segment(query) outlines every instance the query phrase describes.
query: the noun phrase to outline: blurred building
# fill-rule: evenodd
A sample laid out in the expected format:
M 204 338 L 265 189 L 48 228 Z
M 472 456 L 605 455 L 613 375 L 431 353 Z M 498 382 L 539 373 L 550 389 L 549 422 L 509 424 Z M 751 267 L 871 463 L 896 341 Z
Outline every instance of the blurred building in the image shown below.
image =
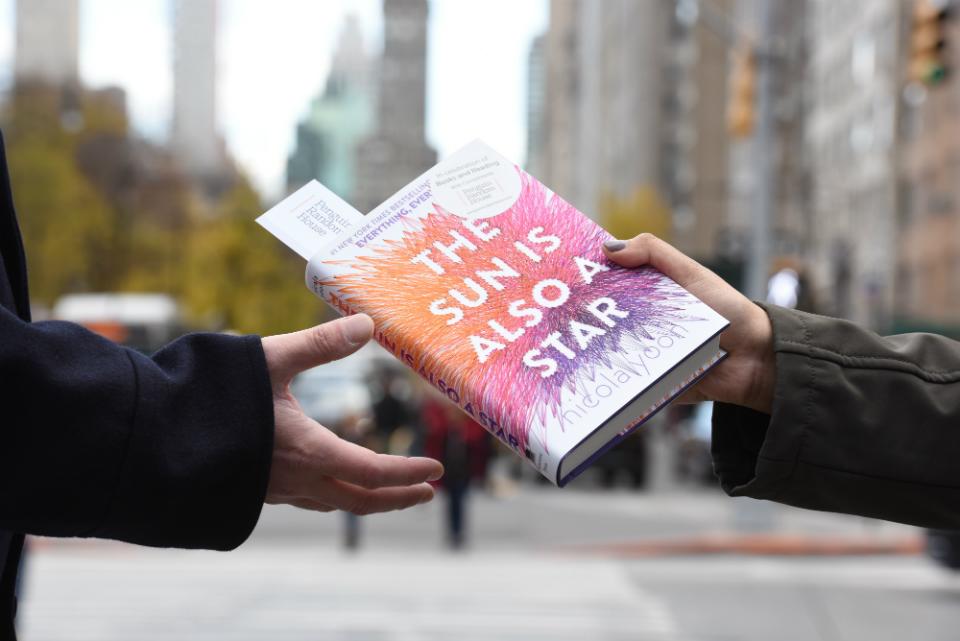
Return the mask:
M 715 254 L 719 232 L 725 218 L 727 155 L 722 108 L 726 95 L 725 41 L 678 8 L 685 3 L 662 2 L 551 0 L 550 24 L 544 43 L 543 167 L 542 180 L 588 215 L 596 218 L 616 235 L 631 235 L 648 230 L 668 237 L 683 249 L 703 259 Z M 715 11 L 727 12 L 728 0 L 711 3 Z
M 17 82 L 39 82 L 56 86 L 75 85 L 79 83 L 79 0 L 16 0 L 16 31 L 14 75 Z
M 189 174 L 200 181 L 217 182 L 222 176 L 226 162 L 224 143 L 217 130 L 216 93 L 217 76 L 216 72 L 217 0 L 174 0 L 174 92 L 173 117 L 170 143 L 172 149 Z
M 356 150 L 359 143 L 373 131 L 375 122 L 375 90 L 372 62 L 365 49 L 359 23 L 355 16 L 349 16 L 341 34 L 338 46 L 333 56 L 330 70 L 323 93 L 313 101 L 305 118 L 298 124 L 295 147 L 287 162 L 287 191 L 293 191 L 312 179 L 317 179 L 343 198 L 351 202 L 355 195 Z
M 525 167 L 528 172 L 535 176 L 539 177 L 543 174 L 544 170 L 547 141 L 545 122 L 546 110 L 546 71 L 545 58 L 546 36 L 541 34 L 533 40 L 528 57 L 527 74 L 527 142 Z
M 665 57 L 671 5 L 667 3 L 626 0 L 609 0 L 605 2 L 579 2 L 578 32 L 578 76 L 577 151 L 575 155 L 577 186 L 571 200 L 589 215 L 601 209 L 601 198 L 627 200 L 642 186 L 659 186 L 661 150 L 660 140 L 663 117 L 663 61 Z
M 899 0 L 808 0 L 807 15 L 809 57 L 805 78 L 809 89 L 805 135 L 811 187 L 811 205 L 809 261 L 821 300 L 831 313 L 884 329 L 889 323 L 893 312 L 898 201 L 897 143 L 899 95 L 902 75 L 901 30 L 905 4 Z
M 774 49 L 775 57 L 772 76 L 773 114 L 772 140 L 766 141 L 773 149 L 774 165 L 771 172 L 773 180 L 773 203 L 770 214 L 772 264 L 788 259 L 793 263 L 799 263 L 810 245 L 812 231 L 808 165 L 806 161 L 804 132 L 808 113 L 806 107 L 813 86 L 806 82 L 808 47 L 808 0 L 734 0 L 730 17 L 741 31 L 740 37 L 750 39 L 732 46 L 748 46 L 756 42 L 764 28 L 761 24 L 760 3 L 765 2 L 769 17 L 769 30 L 775 35 L 770 43 Z M 754 136 L 743 137 L 732 135 L 729 146 L 728 215 L 723 237 L 725 251 L 742 256 L 746 253 L 758 185 L 756 180 L 757 142 Z M 731 61 L 736 52 L 731 50 L 726 58 Z
M 956 76 L 960 68 L 960 19 L 955 15 L 943 23 L 943 36 L 948 45 L 940 52 L 949 71 L 941 82 L 925 85 L 915 81 L 905 87 L 905 116 L 903 120 L 903 182 L 901 229 L 899 236 L 899 267 L 895 310 L 900 330 L 924 329 L 948 331 L 955 336 L 960 330 L 960 79 Z
M 576 0 L 551 0 L 550 23 L 545 39 L 543 136 L 546 141 L 542 181 L 589 216 L 600 219 L 601 199 L 628 199 L 641 186 L 657 185 L 658 176 L 662 46 L 669 21 L 669 4 L 615 0 L 599 3 Z
M 660 144 L 663 156 L 659 164 L 659 182 L 672 210 L 670 238 L 681 250 L 703 259 L 710 260 L 723 250 L 722 234 L 726 227 L 728 203 L 729 144 L 725 129 L 725 113 L 717 106 L 727 104 L 726 64 L 729 44 L 699 12 L 708 9 L 721 19 L 728 20 L 731 12 L 731 0 L 712 0 L 706 8 L 691 2 L 677 2 L 669 16 L 669 35 L 662 71 L 664 79 Z
M 436 152 L 425 141 L 426 61 L 428 6 L 427 0 L 383 0 L 384 24 L 384 42 L 382 56 L 379 63 L 376 128 L 374 133 L 360 144 L 357 151 L 355 192 L 352 202 L 361 212 L 368 212 L 436 162 Z
M 542 119 L 542 171 L 537 177 L 562 197 L 577 204 L 574 191 L 576 183 L 575 158 L 577 147 L 577 110 L 579 91 L 578 24 L 580 0 L 550 0 L 550 26 L 544 37 L 544 59 L 543 90 L 545 97 L 542 113 L 536 115 Z M 596 216 L 592 210 L 586 210 L 587 215 Z M 530 80 L 535 81 L 538 77 L 531 75 Z

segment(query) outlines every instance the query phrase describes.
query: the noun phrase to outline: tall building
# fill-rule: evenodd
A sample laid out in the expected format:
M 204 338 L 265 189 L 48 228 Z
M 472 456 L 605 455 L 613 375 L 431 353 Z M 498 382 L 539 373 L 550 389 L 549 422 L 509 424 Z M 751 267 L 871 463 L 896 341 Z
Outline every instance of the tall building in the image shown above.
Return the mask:
M 696 13 L 695 4 L 679 2 L 670 14 L 661 72 L 663 79 L 661 108 L 660 143 L 662 157 L 659 161 L 659 184 L 672 211 L 670 233 L 671 241 L 685 252 L 702 259 L 710 260 L 723 251 L 721 235 L 726 225 L 728 205 L 725 195 L 729 168 L 729 148 L 723 106 L 727 100 L 726 59 L 729 43 L 711 28 L 707 18 Z M 731 0 L 711 0 L 708 8 L 724 20 L 730 19 Z M 704 3 L 700 3 L 701 11 L 708 10 Z
M 890 324 L 893 308 L 896 265 L 898 198 L 897 154 L 900 83 L 902 75 L 901 32 L 904 4 L 898 0 L 809 0 L 807 10 L 809 56 L 805 79 L 809 89 L 805 134 L 811 190 L 810 246 L 808 256 L 814 283 L 820 288 L 819 297 L 829 312 L 884 330 Z
M 173 117 L 171 133 L 171 148 L 190 175 L 202 179 L 215 178 L 223 172 L 225 161 L 224 145 L 217 129 L 216 104 L 216 81 L 217 0 L 174 0 L 174 94 Z
M 542 173 L 537 177 L 567 200 L 578 206 L 575 192 L 576 186 L 576 156 L 579 139 L 577 118 L 579 94 L 579 50 L 578 22 L 581 0 L 550 0 L 550 21 L 544 44 L 544 106 L 542 114 L 542 123 L 544 143 Z
M 904 92 L 907 98 L 903 123 L 903 192 L 899 240 L 899 265 L 895 309 L 899 325 L 893 329 L 904 331 L 918 329 L 949 331 L 954 335 L 960 332 L 960 118 L 960 77 L 960 19 L 954 17 L 944 23 L 945 39 L 950 45 L 941 52 L 951 72 L 938 84 L 925 86 L 915 82 L 908 84 Z
M 577 185 L 574 200 L 585 212 L 598 212 L 602 198 L 629 199 L 635 190 L 643 186 L 659 188 L 661 151 L 660 130 L 663 113 L 661 99 L 663 89 L 662 62 L 667 51 L 665 34 L 668 30 L 671 4 L 625 0 L 608 0 L 603 2 L 580 2 L 578 22 L 579 96 L 577 129 L 579 136 L 576 171 Z
M 668 4 L 614 0 L 593 3 L 582 0 L 551 0 L 550 22 L 544 43 L 544 164 L 543 180 L 562 196 L 590 216 L 600 218 L 601 200 L 612 198 L 627 199 L 640 186 L 657 186 L 660 153 L 659 138 L 662 45 L 669 15 Z
M 16 0 L 16 33 L 14 74 L 16 82 L 40 82 L 45 84 L 62 86 L 78 84 L 79 34 L 79 0 Z
M 772 182 L 773 198 L 768 212 L 770 233 L 770 269 L 787 265 L 803 270 L 807 250 L 811 246 L 813 229 L 804 133 L 808 115 L 806 106 L 813 86 L 805 82 L 808 58 L 807 19 L 809 1 L 805 0 L 733 0 L 729 19 L 741 29 L 742 42 L 730 44 L 733 48 L 752 46 L 773 47 L 777 52 L 771 71 L 773 124 L 770 139 L 761 144 L 769 145 L 773 161 L 769 172 Z M 729 164 L 727 180 L 718 183 L 719 193 L 726 193 L 728 205 L 725 224 L 721 231 L 723 250 L 743 260 L 748 252 L 756 206 L 758 163 L 765 160 L 756 147 L 760 143 L 751 133 L 748 137 L 731 136 L 729 144 Z M 732 63 L 739 51 L 732 49 L 720 55 Z M 762 25 L 761 8 L 768 12 L 767 25 Z M 773 34 L 764 35 L 766 28 Z
M 436 163 L 436 153 L 425 141 L 426 64 L 428 5 L 427 0 L 383 0 L 384 24 L 384 43 L 379 66 L 376 131 L 358 146 L 355 191 L 353 202 L 360 211 L 368 212 L 417 175 Z
M 682 21 L 672 3 L 613 0 L 592 3 L 582 0 L 551 0 L 550 24 L 544 43 L 545 94 L 543 119 L 543 180 L 578 208 L 601 221 L 614 233 L 627 234 L 650 231 L 669 236 L 681 248 L 702 258 L 712 256 L 727 203 L 718 190 L 725 178 L 727 158 L 721 108 L 726 92 L 722 41 L 702 27 Z M 710 3 L 724 8 L 729 0 Z
M 525 166 L 528 172 L 535 176 L 541 176 L 545 169 L 547 136 L 545 119 L 546 115 L 546 74 L 545 57 L 546 35 L 539 35 L 533 41 L 528 55 L 527 74 L 527 140 Z
M 331 67 L 323 93 L 313 101 L 305 118 L 298 124 L 295 147 L 287 162 L 287 191 L 292 191 L 312 179 L 317 179 L 343 198 L 351 202 L 354 196 L 357 145 L 372 132 L 375 124 L 375 97 L 371 59 L 365 50 L 359 23 L 354 15 L 347 19 L 331 63 Z

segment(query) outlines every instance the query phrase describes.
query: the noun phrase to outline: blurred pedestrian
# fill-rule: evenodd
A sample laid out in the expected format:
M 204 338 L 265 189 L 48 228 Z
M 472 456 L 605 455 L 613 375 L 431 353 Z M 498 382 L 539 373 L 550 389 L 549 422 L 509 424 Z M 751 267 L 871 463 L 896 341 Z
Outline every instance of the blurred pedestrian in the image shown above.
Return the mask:
M 765 303 L 756 305 L 714 274 L 665 242 L 647 233 L 628 241 L 612 240 L 603 245 L 609 259 L 628 268 L 650 263 L 731 321 L 719 344 L 730 354 L 683 397 L 689 401 L 714 400 L 712 450 L 715 471 L 726 493 L 766 499 L 802 507 L 861 515 L 932 528 L 960 530 L 960 347 L 960 343 L 932 334 L 911 334 L 883 337 L 848 321 L 824 317 Z
M 349 442 L 354 443 L 374 451 L 381 451 L 380 442 L 377 438 L 369 418 L 353 413 L 346 415 L 339 421 L 335 430 L 338 436 Z M 344 547 L 349 550 L 356 550 L 360 547 L 361 527 L 361 515 L 348 511 L 344 511 Z
M 421 407 L 421 415 L 425 430 L 426 453 L 443 463 L 446 472 L 439 484 L 444 491 L 446 502 L 446 536 L 448 545 L 454 549 L 460 549 L 466 544 L 467 514 L 467 500 L 471 484 L 485 482 L 491 450 L 490 436 L 487 431 L 431 387 L 430 392 L 425 394 Z
M 409 383 L 404 372 L 396 370 L 392 364 L 381 364 L 377 370 L 373 404 L 372 408 L 376 432 L 382 445 L 382 451 L 395 454 L 408 454 L 419 453 L 422 449 L 419 426 L 409 398 Z
M 818 313 L 818 307 L 814 293 L 810 285 L 807 271 L 798 260 L 781 259 L 775 269 L 774 273 L 768 281 L 766 302 L 782 307 L 813 313 Z
M 150 546 L 229 550 L 247 539 L 259 517 L 263 503 L 285 503 L 319 512 L 340 509 L 363 513 L 405 508 L 431 499 L 434 490 L 423 482 L 439 477 L 443 469 L 434 461 L 380 455 L 340 439 L 304 414 L 288 388 L 292 378 L 301 371 L 351 354 L 370 339 L 374 327 L 370 318 L 360 314 L 295 333 L 271 337 L 194 334 L 177 340 L 150 357 L 113 343 L 78 325 L 61 322 L 31 323 L 25 260 L 0 136 L 0 639 L 14 639 L 15 589 L 24 535 L 109 538 Z

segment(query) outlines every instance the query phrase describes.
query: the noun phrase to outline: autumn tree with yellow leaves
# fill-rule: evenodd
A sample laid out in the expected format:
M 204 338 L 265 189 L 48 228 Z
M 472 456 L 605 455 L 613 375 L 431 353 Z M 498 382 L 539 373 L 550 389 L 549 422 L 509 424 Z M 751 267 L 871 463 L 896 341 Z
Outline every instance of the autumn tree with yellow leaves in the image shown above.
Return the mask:
M 302 285 L 303 264 L 253 221 L 264 208 L 256 191 L 242 175 L 236 175 L 217 200 L 198 197 L 197 190 L 165 152 L 131 136 L 124 108 L 110 92 L 71 91 L 39 85 L 16 87 L 3 112 L 3 125 L 15 201 L 28 257 L 32 300 L 35 305 L 51 306 L 64 294 L 78 292 L 157 292 L 171 294 L 183 304 L 190 326 L 199 329 L 227 329 L 245 333 L 269 334 L 300 329 L 321 320 L 327 310 Z

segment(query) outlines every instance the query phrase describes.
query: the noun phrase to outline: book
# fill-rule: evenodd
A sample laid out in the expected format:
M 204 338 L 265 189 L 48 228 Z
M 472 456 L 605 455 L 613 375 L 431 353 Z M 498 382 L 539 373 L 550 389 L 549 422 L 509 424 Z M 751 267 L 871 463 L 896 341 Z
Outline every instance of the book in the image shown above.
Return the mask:
M 555 484 L 561 487 L 696 381 L 726 355 L 719 347 L 719 335 L 729 323 L 712 309 L 653 267 L 625 269 L 607 260 L 600 247 L 611 235 L 518 166 L 477 140 L 441 161 L 365 216 L 314 180 L 257 219 L 259 223 L 307 260 L 306 286 L 341 314 L 366 313 L 375 321 L 375 340 Z

